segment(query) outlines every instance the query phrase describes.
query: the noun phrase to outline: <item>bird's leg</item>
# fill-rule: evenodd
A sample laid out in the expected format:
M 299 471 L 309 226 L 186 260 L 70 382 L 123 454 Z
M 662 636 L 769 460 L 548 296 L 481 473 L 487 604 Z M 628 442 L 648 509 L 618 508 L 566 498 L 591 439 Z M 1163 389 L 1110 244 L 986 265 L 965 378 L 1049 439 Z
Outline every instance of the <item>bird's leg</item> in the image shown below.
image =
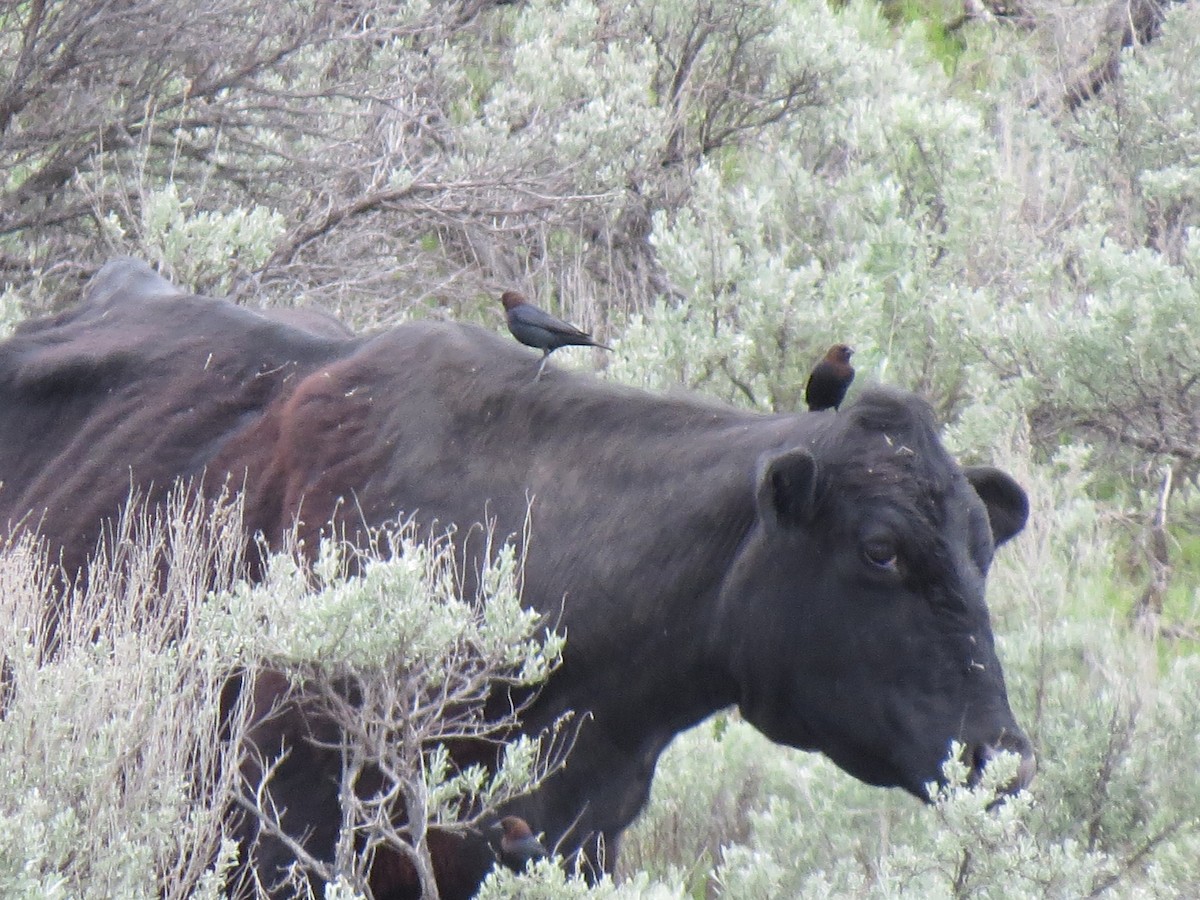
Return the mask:
M 535 383 L 540 380 L 548 360 L 550 354 L 550 350 L 544 350 L 543 357 L 536 374 L 534 380 Z

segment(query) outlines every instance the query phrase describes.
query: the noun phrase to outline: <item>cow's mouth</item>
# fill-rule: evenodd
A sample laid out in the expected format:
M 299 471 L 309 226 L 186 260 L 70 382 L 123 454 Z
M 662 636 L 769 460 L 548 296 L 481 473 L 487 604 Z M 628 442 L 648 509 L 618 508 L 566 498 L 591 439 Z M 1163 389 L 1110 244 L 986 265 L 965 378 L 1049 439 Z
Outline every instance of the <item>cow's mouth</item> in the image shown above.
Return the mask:
M 992 804 L 992 808 L 1003 802 L 1006 798 L 1015 794 L 1028 787 L 1035 777 L 1037 769 L 1037 760 L 1029 741 L 1021 734 L 1005 734 L 993 743 L 984 742 L 975 746 L 971 754 L 971 770 L 967 784 L 972 787 L 978 785 L 987 766 L 1002 753 L 1014 753 L 1020 756 L 1020 762 L 1016 773 L 1011 780 L 999 788 L 997 797 Z

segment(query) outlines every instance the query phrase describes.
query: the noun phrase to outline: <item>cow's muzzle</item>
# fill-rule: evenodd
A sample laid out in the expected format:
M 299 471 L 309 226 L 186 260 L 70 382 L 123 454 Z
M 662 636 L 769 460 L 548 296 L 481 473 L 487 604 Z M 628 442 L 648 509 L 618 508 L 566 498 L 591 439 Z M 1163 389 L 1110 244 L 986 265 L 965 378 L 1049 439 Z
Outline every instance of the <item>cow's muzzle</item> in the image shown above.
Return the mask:
M 973 786 L 979 782 L 985 768 L 1003 751 L 1020 755 L 1020 761 L 1017 772 L 1009 782 L 1000 788 L 996 803 L 1002 802 L 1004 798 L 1027 788 L 1034 778 L 1037 770 L 1036 756 L 1028 739 L 1020 734 L 1005 734 L 996 741 L 977 745 L 971 755 L 972 769 L 968 783 Z

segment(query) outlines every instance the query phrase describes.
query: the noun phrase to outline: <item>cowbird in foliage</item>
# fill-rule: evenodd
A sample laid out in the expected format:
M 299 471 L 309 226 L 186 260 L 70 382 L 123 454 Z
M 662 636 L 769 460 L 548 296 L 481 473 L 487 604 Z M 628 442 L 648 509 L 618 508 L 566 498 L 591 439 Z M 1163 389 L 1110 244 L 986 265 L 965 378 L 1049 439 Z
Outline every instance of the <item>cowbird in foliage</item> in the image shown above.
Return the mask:
M 492 831 L 500 833 L 498 857 L 503 864 L 514 871 L 521 872 L 531 860 L 548 856 L 546 849 L 532 832 L 531 828 L 525 820 L 516 816 L 506 816 L 500 820 L 498 824 L 492 827 Z
M 854 377 L 856 371 L 850 364 L 850 359 L 854 351 L 845 344 L 837 344 L 832 346 L 811 372 L 805 390 L 805 400 L 811 412 L 839 408 Z
M 521 293 L 509 291 L 502 294 L 501 301 L 505 309 L 507 323 L 510 333 L 522 344 L 543 351 L 543 357 L 534 381 L 541 377 L 550 353 L 564 346 L 591 346 L 606 350 L 612 349 L 597 342 L 587 333 L 530 304 Z

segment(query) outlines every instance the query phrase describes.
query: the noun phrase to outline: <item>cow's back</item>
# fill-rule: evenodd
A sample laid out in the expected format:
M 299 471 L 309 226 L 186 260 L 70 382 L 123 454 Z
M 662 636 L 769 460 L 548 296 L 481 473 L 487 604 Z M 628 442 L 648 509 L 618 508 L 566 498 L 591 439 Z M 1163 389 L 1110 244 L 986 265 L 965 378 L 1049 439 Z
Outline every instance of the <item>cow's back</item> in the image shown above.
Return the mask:
M 512 341 L 476 326 L 415 320 L 377 335 L 315 370 L 253 427 L 229 442 L 213 466 L 223 471 L 248 472 L 247 501 L 250 520 L 267 531 L 299 520 L 306 540 L 339 513 L 346 529 L 414 516 L 429 527 L 454 526 L 461 536 L 481 523 L 494 525 L 499 540 L 527 532 L 532 536 L 527 559 L 527 602 L 551 612 L 559 607 L 565 594 L 620 598 L 633 587 L 716 566 L 706 540 L 724 536 L 729 551 L 752 519 L 755 462 L 764 449 L 796 441 L 798 418 L 758 415 L 696 398 L 661 398 L 556 367 L 536 381 L 537 356 Z

